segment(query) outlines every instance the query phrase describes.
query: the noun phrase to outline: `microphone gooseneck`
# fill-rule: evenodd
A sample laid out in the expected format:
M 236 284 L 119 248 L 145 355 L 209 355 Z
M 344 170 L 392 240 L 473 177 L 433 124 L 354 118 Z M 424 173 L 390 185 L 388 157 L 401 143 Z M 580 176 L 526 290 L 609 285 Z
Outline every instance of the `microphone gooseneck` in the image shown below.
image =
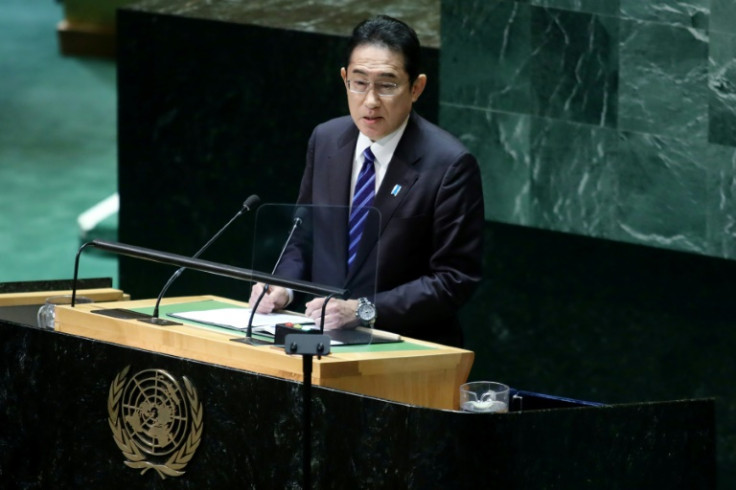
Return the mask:
M 72 288 L 71 307 L 75 307 L 77 287 L 79 266 L 80 258 L 82 251 L 91 243 L 87 242 L 82 245 L 78 250 L 75 257 L 74 270 L 72 284 Z
M 258 195 L 253 194 L 246 199 L 239 210 L 215 235 L 211 237 L 209 241 L 192 256 L 192 258 L 198 258 L 234 221 L 246 211 L 250 211 L 259 205 L 261 200 Z M 182 274 L 186 267 L 179 267 L 172 275 L 165 284 L 157 298 L 151 320 L 152 323 L 166 323 L 164 321 L 159 320 L 159 307 L 162 299 L 169 288 L 178 277 Z
M 282 259 L 283 255 L 297 228 L 303 223 L 305 215 L 307 211 L 305 207 L 300 207 L 295 211 L 295 215 L 292 222 L 292 226 L 287 238 L 282 247 L 279 256 L 276 261 L 271 275 L 275 275 L 277 269 Z M 251 312 L 248 323 L 246 333 L 246 339 L 252 339 L 252 325 L 255 313 L 261 301 L 269 289 L 269 284 L 264 284 L 263 289 L 253 306 L 251 304 Z

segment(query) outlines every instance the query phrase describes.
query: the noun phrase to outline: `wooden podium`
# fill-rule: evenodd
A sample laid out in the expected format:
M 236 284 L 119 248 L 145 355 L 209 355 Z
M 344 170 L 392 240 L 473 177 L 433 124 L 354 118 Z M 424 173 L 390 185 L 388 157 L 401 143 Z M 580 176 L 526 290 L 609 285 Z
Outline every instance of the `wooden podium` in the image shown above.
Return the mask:
M 28 291 L 0 294 L 0 306 L 13 306 L 36 305 L 43 304 L 46 298 L 57 296 L 70 295 L 72 291 L 64 289 L 58 289 L 54 290 Z M 106 302 L 127 300 L 130 297 L 118 289 L 104 287 L 99 288 L 81 289 L 77 292 L 78 295 L 92 299 L 96 302 Z
M 404 337 L 403 342 L 355 346 L 333 346 L 331 354 L 314 360 L 311 384 L 419 406 L 442 409 L 458 409 L 458 387 L 467 380 L 473 362 L 474 352 Z M 183 325 L 159 326 L 132 319 L 119 319 L 94 312 L 104 309 L 120 308 L 137 311 L 152 310 L 156 300 L 130 301 L 80 304 L 73 308 L 67 306 L 57 307 L 56 328 L 61 332 L 126 346 L 297 381 L 302 381 L 302 360 L 300 356 L 286 355 L 283 346 L 254 346 L 232 341 L 233 338 L 244 337 L 242 333 L 175 319 Z M 211 302 L 222 307 L 235 306 L 246 307 L 246 303 L 213 296 L 197 296 L 164 299 L 161 304 L 161 314 L 197 309 L 196 305 Z

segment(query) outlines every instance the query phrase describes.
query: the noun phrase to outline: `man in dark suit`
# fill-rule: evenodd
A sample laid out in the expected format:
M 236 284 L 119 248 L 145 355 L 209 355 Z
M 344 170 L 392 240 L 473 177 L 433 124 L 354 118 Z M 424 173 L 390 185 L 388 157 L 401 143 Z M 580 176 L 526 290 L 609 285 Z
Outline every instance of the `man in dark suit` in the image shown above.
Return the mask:
M 369 213 L 365 233 L 354 238 L 352 217 L 324 223 L 315 218 L 314 250 L 306 255 L 290 246 L 277 274 L 348 288 L 352 293 L 351 300 L 330 299 L 325 309 L 324 330 L 367 325 L 413 337 L 451 345 L 462 345 L 462 332 L 455 313 L 468 300 L 481 278 L 482 240 L 484 218 L 481 179 L 476 160 L 456 138 L 412 112 L 412 106 L 423 92 L 428 79 L 419 72 L 420 44 L 414 31 L 403 22 L 381 15 L 358 24 L 350 41 L 346 66 L 341 69 L 351 115 L 317 125 L 309 141 L 306 166 L 297 203 L 306 205 L 351 207 L 351 213 L 371 205 L 380 212 L 380 219 L 374 221 Z M 259 304 L 258 312 L 267 312 L 286 307 L 291 299 L 290 291 L 272 286 Z M 306 314 L 319 322 L 325 298 L 314 298 L 306 304 Z M 256 284 L 251 292 L 251 304 L 261 295 L 263 285 Z M 360 203 L 352 204 L 354 198 L 362 199 Z

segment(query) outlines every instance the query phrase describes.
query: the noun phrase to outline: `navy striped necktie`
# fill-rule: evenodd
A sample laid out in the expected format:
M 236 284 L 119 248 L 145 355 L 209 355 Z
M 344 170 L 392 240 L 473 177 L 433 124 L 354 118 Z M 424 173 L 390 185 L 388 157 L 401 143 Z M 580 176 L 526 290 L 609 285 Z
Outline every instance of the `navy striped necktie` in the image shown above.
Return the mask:
M 356 257 L 361 237 L 362 236 L 369 209 L 373 204 L 375 193 L 375 170 L 374 166 L 375 158 L 369 146 L 363 151 L 364 163 L 356 182 L 349 221 L 349 237 L 348 260 L 348 267 L 349 269 Z

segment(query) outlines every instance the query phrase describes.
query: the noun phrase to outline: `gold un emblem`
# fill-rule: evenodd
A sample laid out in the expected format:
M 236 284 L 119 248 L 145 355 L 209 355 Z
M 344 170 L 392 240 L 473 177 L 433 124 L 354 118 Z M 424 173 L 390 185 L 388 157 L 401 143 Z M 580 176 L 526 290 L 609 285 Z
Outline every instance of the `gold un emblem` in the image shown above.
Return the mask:
M 188 378 L 183 377 L 183 389 L 179 382 L 166 371 L 156 369 L 142 370 L 128 379 L 129 365 L 116 376 L 109 389 L 108 404 L 109 423 L 116 444 L 126 458 L 125 464 L 131 468 L 140 469 L 142 474 L 151 469 L 155 470 L 162 479 L 184 475 L 184 469 L 194 455 L 201 441 L 203 425 L 202 408 L 196 390 Z

